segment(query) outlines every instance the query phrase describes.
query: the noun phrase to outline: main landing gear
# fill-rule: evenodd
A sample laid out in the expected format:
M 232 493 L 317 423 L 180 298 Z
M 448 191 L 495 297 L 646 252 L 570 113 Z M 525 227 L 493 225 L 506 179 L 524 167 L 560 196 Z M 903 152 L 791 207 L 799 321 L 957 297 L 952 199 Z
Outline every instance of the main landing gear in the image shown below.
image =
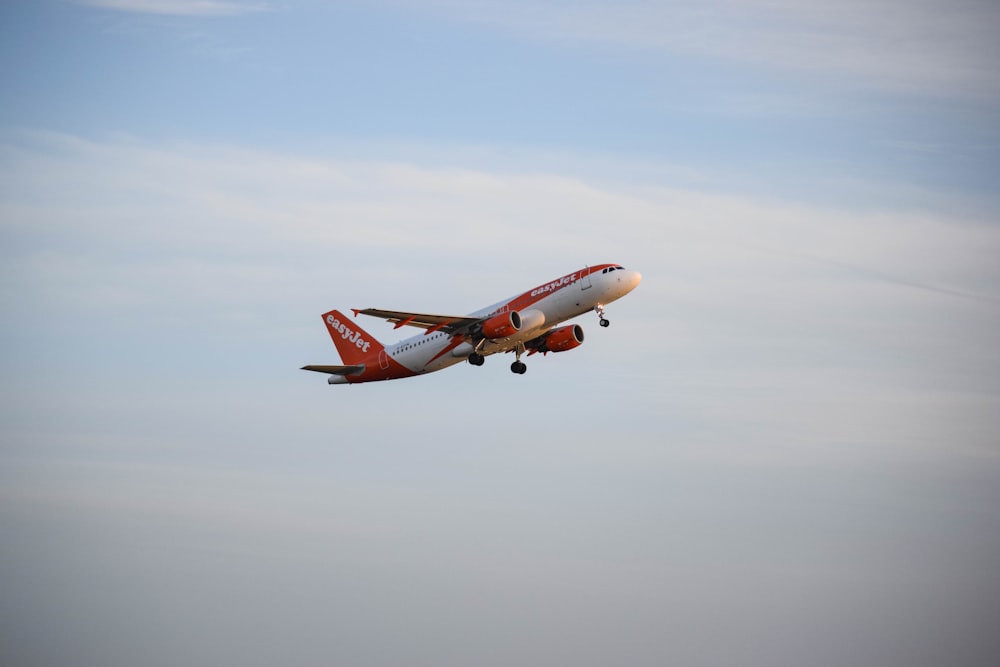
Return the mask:
M 520 356 L 525 352 L 525 347 L 523 343 L 518 343 L 516 349 L 515 348 L 516 360 L 511 365 L 511 371 L 516 374 L 524 374 L 526 371 L 526 364 L 520 361 Z
M 468 361 L 472 366 L 483 366 L 485 361 L 484 356 L 476 352 L 469 354 Z M 511 364 L 511 371 L 516 374 L 524 374 L 527 368 L 525 364 L 519 360 L 519 359 Z M 524 349 L 523 346 L 517 352 L 519 358 Z
M 604 308 L 603 304 L 598 304 L 594 309 L 599 317 L 600 318 L 599 322 L 601 327 L 607 327 L 610 325 L 610 321 L 604 317 Z
M 525 364 L 519 360 L 520 355 L 524 350 L 523 345 L 517 351 L 518 358 L 511 366 L 511 371 L 516 374 L 524 374 L 527 368 Z M 468 361 L 472 366 L 483 366 L 485 361 L 484 356 L 476 352 L 469 354 Z

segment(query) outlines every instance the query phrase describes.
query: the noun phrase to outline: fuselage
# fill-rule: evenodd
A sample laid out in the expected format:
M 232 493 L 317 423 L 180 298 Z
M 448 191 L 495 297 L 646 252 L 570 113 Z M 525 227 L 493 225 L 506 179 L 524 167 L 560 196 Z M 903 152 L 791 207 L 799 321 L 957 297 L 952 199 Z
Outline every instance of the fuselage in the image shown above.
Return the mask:
M 484 356 L 511 351 L 541 337 L 562 323 L 588 312 L 603 309 L 603 306 L 620 298 L 635 288 L 641 280 L 641 274 L 614 264 L 604 264 L 581 269 L 471 313 L 470 317 L 487 317 L 515 310 L 520 316 L 521 328 L 508 337 L 482 340 L 476 345 L 441 331 L 419 334 L 385 347 L 385 353 L 388 358 L 414 375 L 438 371 L 464 361 L 474 352 Z

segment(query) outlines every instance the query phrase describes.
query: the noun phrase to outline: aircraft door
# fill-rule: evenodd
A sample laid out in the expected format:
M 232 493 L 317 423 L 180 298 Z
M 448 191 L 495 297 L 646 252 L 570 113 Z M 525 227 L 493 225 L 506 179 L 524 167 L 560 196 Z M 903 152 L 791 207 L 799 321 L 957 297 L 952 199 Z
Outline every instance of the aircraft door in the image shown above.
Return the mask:
M 589 271 L 589 267 L 586 267 L 584 270 L 585 275 L 581 276 L 581 277 L 578 281 L 580 284 L 582 290 L 586 290 L 592 287 L 592 282 L 591 275 Z
M 379 355 L 379 364 L 381 369 L 384 370 L 388 369 L 389 365 L 388 355 L 384 349 L 381 349 Z

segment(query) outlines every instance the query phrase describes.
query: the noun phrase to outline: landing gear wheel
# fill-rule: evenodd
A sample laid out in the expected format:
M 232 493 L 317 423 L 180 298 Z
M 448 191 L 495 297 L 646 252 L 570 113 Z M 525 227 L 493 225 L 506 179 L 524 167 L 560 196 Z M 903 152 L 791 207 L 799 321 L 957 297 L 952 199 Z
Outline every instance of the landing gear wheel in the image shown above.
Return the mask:
M 485 360 L 484 356 L 478 353 L 474 352 L 468 356 L 468 362 L 474 366 L 482 366 Z
M 600 321 L 600 326 L 603 327 L 608 327 L 610 324 L 609 320 L 605 319 L 606 318 L 601 318 Z

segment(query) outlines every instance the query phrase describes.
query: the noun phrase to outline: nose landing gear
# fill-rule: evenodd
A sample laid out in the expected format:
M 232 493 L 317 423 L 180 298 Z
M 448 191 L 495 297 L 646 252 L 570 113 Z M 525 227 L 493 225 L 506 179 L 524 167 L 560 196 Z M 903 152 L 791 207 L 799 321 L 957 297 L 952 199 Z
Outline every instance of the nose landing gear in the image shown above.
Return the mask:
M 599 317 L 600 318 L 599 322 L 601 327 L 607 327 L 610 325 L 610 321 L 604 317 L 604 304 L 598 304 L 594 309 Z

